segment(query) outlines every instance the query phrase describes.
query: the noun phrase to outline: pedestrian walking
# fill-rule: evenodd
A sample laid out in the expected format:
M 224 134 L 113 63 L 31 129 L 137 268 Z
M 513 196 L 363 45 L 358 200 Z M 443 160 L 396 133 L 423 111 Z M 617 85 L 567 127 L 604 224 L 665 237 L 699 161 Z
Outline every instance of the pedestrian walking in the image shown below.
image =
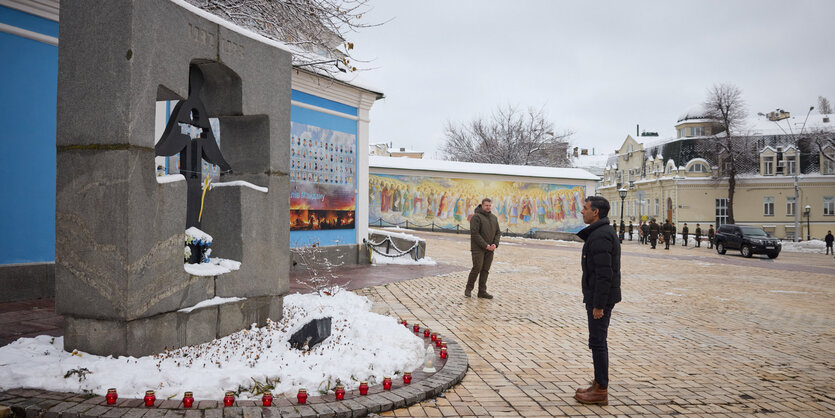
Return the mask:
M 584 242 L 581 259 L 583 302 L 585 304 L 589 331 L 589 348 L 591 349 L 594 368 L 594 379 L 588 388 L 578 388 L 575 393 L 575 399 L 582 404 L 608 405 L 608 367 L 609 369 L 607 338 L 611 315 L 615 304 L 621 301 L 620 247 L 615 230 L 608 225 L 609 202 L 601 196 L 588 196 L 585 201 L 581 212 L 584 222 L 589 225 L 577 234 Z
M 835 236 L 834 238 L 830 229 L 824 239 L 826 246 L 826 255 L 833 254 L 835 254 L 835 250 L 833 250 L 833 241 L 835 241 Z
M 484 198 L 479 206 L 475 208 L 473 216 L 470 221 L 471 247 L 473 266 L 468 278 L 464 295 L 469 298 L 478 278 L 478 298 L 490 299 L 494 297 L 487 292 L 487 280 L 494 253 L 499 244 L 501 233 L 497 217 L 491 212 L 492 200 L 488 198 Z
M 698 222 L 696 225 L 695 234 L 696 244 L 695 242 L 695 247 L 700 247 L 700 243 L 702 234 L 702 231 Z
M 651 245 L 651 249 L 655 249 L 660 231 L 660 226 L 656 223 L 654 218 L 650 221 L 649 230 L 649 238 Z
M 683 242 L 683 246 L 687 247 L 689 233 L 689 229 L 686 222 L 685 222 L 682 230 Z
M 630 221 L 628 225 L 628 229 L 629 241 L 632 241 L 633 237 L 633 229 L 634 229 L 632 221 Z
M 673 229 L 672 225 L 669 220 L 666 220 L 663 226 L 662 227 L 662 232 L 663 238 L 665 245 L 665 250 L 669 250 L 671 241 L 671 235 L 673 231 Z
M 642 244 L 646 245 L 649 241 L 648 236 L 649 238 L 649 225 L 645 222 L 643 222 L 641 227 L 642 235 Z
M 708 237 L 708 248 L 711 249 L 713 248 L 715 235 L 715 230 L 712 224 L 710 224 L 707 235 Z

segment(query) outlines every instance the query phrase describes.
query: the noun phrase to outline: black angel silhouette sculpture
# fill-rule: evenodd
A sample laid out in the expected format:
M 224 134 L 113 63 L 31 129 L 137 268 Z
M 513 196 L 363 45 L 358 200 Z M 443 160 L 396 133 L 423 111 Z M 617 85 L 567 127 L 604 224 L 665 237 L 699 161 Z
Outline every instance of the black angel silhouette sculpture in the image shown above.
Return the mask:
M 204 83 L 203 73 L 193 64 L 190 68 L 188 99 L 177 103 L 171 115 L 161 138 L 155 146 L 155 155 L 160 156 L 171 156 L 180 153 L 180 173 L 185 176 L 187 183 L 187 221 L 186 228 L 193 227 L 200 227 L 199 213 L 201 205 L 202 184 L 202 160 L 219 166 L 222 172 L 231 172 L 231 167 L 224 158 L 218 146 L 212 131 L 207 112 L 199 96 L 200 91 Z

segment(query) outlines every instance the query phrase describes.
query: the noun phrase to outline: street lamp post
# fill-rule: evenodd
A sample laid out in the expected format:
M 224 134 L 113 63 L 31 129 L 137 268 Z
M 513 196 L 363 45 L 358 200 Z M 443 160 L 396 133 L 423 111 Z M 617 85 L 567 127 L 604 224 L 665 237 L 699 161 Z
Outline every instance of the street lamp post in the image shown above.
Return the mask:
M 810 222 L 811 206 L 806 204 L 804 214 L 807 218 L 807 241 L 810 241 Z
M 623 218 L 624 206 L 624 202 L 628 192 L 626 188 L 622 188 L 618 191 L 620 197 L 622 201 L 620 213 L 620 231 L 619 236 L 621 241 L 622 241 L 624 232 L 623 229 L 624 222 Z

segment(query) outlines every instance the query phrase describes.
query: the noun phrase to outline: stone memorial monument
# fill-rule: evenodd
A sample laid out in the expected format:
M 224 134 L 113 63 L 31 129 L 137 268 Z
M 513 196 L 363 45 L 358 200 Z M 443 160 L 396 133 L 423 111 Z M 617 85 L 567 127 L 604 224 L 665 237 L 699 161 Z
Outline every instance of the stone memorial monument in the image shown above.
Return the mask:
M 56 310 L 65 317 L 64 348 L 102 355 L 148 355 L 169 348 L 205 342 L 282 315 L 282 295 L 288 291 L 289 245 L 288 194 L 291 54 L 273 43 L 249 35 L 193 7 L 168 0 L 73 0 L 61 3 L 58 95 L 56 233 Z M 189 88 L 195 76 L 203 79 L 197 94 L 206 112 L 199 119 L 218 118 L 223 132 L 220 161 L 215 154 L 203 158 L 224 168 L 219 182 L 235 185 L 206 191 L 199 228 L 213 237 L 213 255 L 242 262 L 239 270 L 219 276 L 192 276 L 184 270 L 184 232 L 191 222 L 187 214 L 187 181 L 158 182 L 155 173 L 155 102 L 167 99 L 192 103 Z M 190 310 L 186 309 L 213 297 L 239 298 L 243 300 Z

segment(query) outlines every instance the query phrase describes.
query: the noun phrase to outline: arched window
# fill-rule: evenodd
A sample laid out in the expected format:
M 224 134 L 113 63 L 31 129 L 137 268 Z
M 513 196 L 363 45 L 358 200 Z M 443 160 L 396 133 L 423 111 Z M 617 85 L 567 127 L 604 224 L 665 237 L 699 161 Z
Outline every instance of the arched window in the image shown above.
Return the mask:
M 704 173 L 708 171 L 705 165 L 701 163 L 694 163 L 688 168 L 688 172 L 700 173 Z

